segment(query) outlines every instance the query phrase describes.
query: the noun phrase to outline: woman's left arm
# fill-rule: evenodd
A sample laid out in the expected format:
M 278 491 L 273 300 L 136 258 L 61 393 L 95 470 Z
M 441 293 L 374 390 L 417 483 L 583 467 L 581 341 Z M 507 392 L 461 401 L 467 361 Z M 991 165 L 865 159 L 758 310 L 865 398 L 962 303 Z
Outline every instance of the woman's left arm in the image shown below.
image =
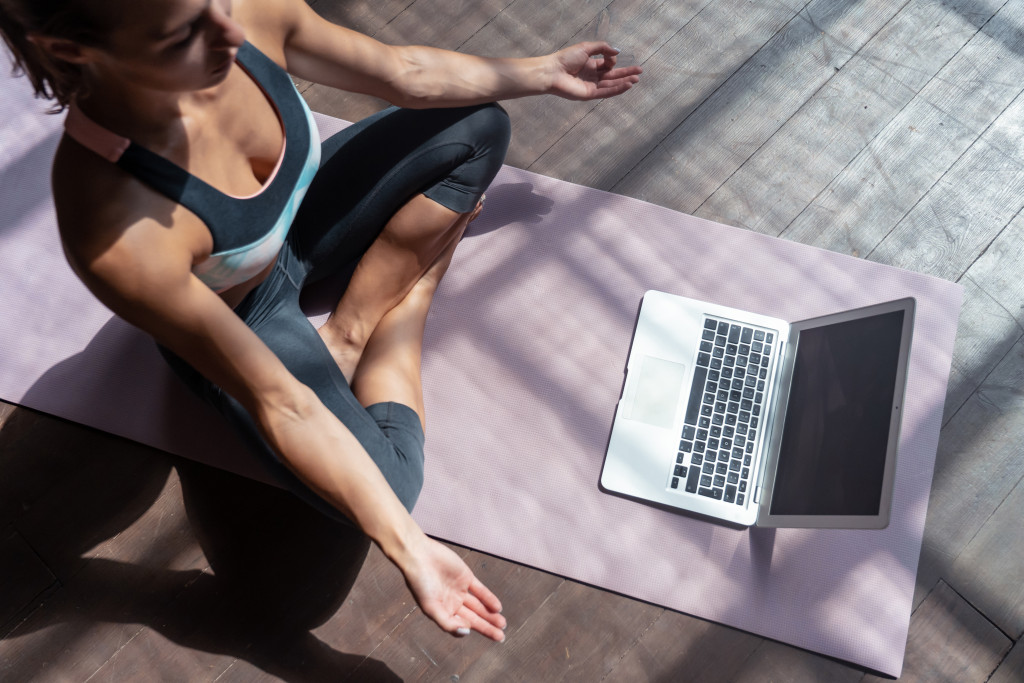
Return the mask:
M 541 57 L 497 59 L 480 57 L 422 46 L 389 46 L 365 35 L 334 24 L 320 17 L 302 0 L 259 0 L 260 13 L 250 11 L 256 0 L 247 0 L 241 4 L 251 20 L 244 23 L 258 25 L 260 33 L 275 32 L 274 41 L 282 46 L 282 56 L 286 69 L 295 76 L 341 89 L 375 96 L 400 106 L 414 108 L 461 106 L 541 94 L 554 94 L 568 99 L 585 100 L 610 97 L 626 91 L 639 80 L 640 67 L 616 67 L 617 51 L 605 42 L 583 42 Z

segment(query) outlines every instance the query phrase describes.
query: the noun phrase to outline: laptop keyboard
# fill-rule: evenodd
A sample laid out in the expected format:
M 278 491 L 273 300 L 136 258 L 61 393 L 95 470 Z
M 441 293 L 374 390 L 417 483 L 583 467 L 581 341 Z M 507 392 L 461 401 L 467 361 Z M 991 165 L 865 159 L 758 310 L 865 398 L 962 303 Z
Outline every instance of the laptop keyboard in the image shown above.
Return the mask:
M 752 460 L 761 431 L 762 412 L 767 391 L 774 337 L 773 332 L 707 316 L 704 325 L 678 455 L 670 481 L 671 488 L 741 506 L 745 505 L 749 488 Z

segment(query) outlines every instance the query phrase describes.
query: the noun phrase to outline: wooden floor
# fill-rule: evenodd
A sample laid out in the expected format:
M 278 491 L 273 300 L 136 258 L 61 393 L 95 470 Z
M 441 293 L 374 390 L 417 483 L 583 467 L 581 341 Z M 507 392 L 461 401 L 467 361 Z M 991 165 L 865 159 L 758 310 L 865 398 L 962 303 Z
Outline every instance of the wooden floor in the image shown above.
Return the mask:
M 315 0 L 317 12 L 390 42 L 424 43 L 486 55 L 535 55 L 584 38 L 606 38 L 646 69 L 642 85 L 623 98 L 598 104 L 532 99 L 508 103 L 516 125 L 509 164 L 738 226 L 957 281 L 966 291 L 945 412 L 903 677 L 907 681 L 1024 681 L 1024 215 L 1024 0 L 418 0 Z M 497 647 L 477 637 L 456 641 L 442 635 L 419 614 L 396 571 L 362 540 L 339 531 L 280 492 L 23 409 L 0 404 L 0 680 L 84 680 L 770 681 L 855 681 L 874 677 L 856 667 L 461 548 L 457 549 L 503 599 L 510 624 L 508 643 Z M 376 110 L 381 103 L 299 83 L 313 109 L 351 120 Z

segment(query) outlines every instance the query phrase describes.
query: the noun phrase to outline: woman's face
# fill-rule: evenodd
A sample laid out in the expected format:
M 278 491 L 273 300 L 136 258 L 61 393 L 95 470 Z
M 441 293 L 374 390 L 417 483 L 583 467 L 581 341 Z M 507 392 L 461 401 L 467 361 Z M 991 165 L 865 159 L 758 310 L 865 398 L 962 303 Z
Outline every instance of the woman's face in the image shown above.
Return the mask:
M 95 49 L 95 64 L 100 73 L 106 73 L 141 87 L 168 92 L 194 91 L 213 86 L 224 80 L 245 37 L 242 27 L 231 18 L 231 0 L 116 0 L 121 6 L 121 22 L 108 35 L 104 47 Z

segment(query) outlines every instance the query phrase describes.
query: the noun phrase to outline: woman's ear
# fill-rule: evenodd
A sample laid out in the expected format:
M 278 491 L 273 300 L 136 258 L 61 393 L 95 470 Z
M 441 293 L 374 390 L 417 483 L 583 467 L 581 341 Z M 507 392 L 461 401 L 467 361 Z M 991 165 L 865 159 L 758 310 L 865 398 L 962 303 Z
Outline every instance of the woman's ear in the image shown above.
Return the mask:
M 31 32 L 26 35 L 27 40 L 32 43 L 35 47 L 56 59 L 75 64 L 83 64 L 90 61 L 90 51 L 85 47 L 71 40 L 44 35 L 37 33 Z

